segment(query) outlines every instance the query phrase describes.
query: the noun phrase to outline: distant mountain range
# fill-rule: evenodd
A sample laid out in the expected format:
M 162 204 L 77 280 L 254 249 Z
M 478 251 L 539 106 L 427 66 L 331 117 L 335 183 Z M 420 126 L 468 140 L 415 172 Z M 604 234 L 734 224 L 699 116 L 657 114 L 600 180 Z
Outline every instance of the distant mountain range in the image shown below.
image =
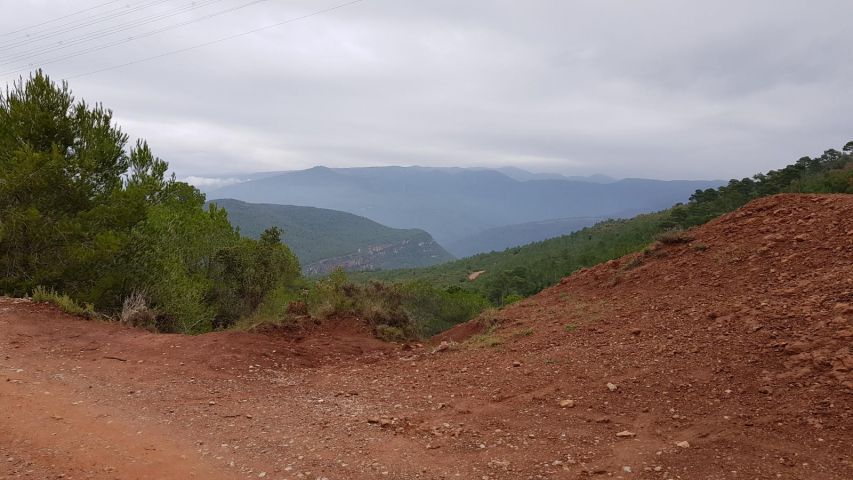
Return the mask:
M 456 256 L 492 250 L 494 246 L 511 246 L 489 237 L 502 236 L 501 230 L 484 233 L 493 228 L 537 222 L 523 227 L 511 227 L 512 231 L 525 231 L 521 241 L 527 242 L 545 239 L 553 234 L 555 219 L 586 217 L 628 217 L 638 213 L 660 210 L 687 200 L 695 190 L 718 187 L 722 181 L 668 181 L 641 179 L 614 180 L 603 176 L 586 177 L 582 180 L 549 174 L 535 174 L 514 168 L 499 170 L 464 168 L 399 167 L 335 168 L 315 167 L 307 170 L 257 174 L 244 181 L 208 191 L 208 198 L 232 198 L 250 202 L 310 206 L 345 211 L 396 228 L 425 230 Z M 535 227 L 542 226 L 537 234 Z
M 532 172 L 516 167 L 483 168 L 475 167 L 367 167 L 371 168 L 410 168 L 436 170 L 448 172 L 473 171 L 496 171 L 518 181 L 539 180 L 561 180 L 580 181 L 592 183 L 611 183 L 619 180 L 602 174 L 594 174 L 586 176 L 568 176 L 556 173 L 548 173 Z M 226 186 L 296 172 L 291 170 L 289 171 L 271 171 L 242 174 L 203 176 L 189 176 L 182 179 L 196 186 L 205 193 L 209 193 L 219 188 Z M 336 170 L 350 170 L 348 169 L 332 169 Z
M 298 257 L 306 274 L 325 274 L 339 266 L 352 271 L 424 267 L 454 259 L 427 232 L 417 229 L 394 229 L 365 218 L 345 212 L 319 208 L 299 206 L 248 203 L 231 199 L 218 199 L 211 202 L 226 210 L 232 224 L 238 227 L 243 235 L 256 238 L 267 228 L 278 225 L 283 231 L 283 240 Z

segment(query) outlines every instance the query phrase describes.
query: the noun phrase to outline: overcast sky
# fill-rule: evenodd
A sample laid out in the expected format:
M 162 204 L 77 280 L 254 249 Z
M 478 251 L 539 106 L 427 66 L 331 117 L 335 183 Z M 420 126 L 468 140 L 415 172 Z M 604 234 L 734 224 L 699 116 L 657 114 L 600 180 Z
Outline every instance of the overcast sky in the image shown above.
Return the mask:
M 77 97 L 106 104 L 130 137 L 144 137 L 180 176 L 297 169 L 313 166 L 421 165 L 438 166 L 516 166 L 535 171 L 637 177 L 709 179 L 739 177 L 778 167 L 853 139 L 853 2 L 846 0 L 689 1 L 459 0 L 365 0 L 339 9 L 205 47 L 84 76 L 80 75 L 211 41 L 288 20 L 341 4 L 346 0 L 122 0 L 25 30 L 0 36 L 0 71 L 4 85 L 32 66 L 42 66 L 54 79 L 68 78 Z M 108 2 L 104 0 L 0 0 L 0 33 L 10 32 Z M 68 58 L 83 51 L 122 42 L 115 46 Z

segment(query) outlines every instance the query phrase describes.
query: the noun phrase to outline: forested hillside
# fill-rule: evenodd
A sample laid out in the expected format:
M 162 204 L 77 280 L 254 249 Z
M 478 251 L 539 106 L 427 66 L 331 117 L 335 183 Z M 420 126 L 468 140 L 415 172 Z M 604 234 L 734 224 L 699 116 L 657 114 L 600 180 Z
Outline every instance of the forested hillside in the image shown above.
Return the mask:
M 457 256 L 464 257 L 475 255 L 484 252 L 502 251 L 508 248 L 524 245 L 569 234 L 607 219 L 600 217 L 581 217 L 577 218 L 558 219 L 510 225 L 491 228 L 456 241 L 448 245 L 448 249 L 454 251 Z
M 535 293 L 551 285 L 580 268 L 587 267 L 642 249 L 663 236 L 663 241 L 680 241 L 678 232 L 734 210 L 755 198 L 784 192 L 825 193 L 853 193 L 853 142 L 848 142 L 841 151 L 831 149 L 816 158 L 804 157 L 784 168 L 738 180 L 732 180 L 726 185 L 716 189 L 697 190 L 691 197 L 690 201 L 656 213 L 641 215 L 625 220 L 609 220 L 565 236 L 493 253 L 477 255 L 429 268 L 377 272 L 356 276 L 358 280 L 371 279 L 387 281 L 423 281 L 446 288 L 460 288 L 479 293 L 498 305 Z M 472 282 L 468 276 L 475 272 L 482 272 Z
M 350 271 L 421 267 L 453 260 L 452 256 L 433 240 L 427 232 L 417 229 L 396 229 L 385 226 L 363 217 L 340 211 L 302 206 L 263 204 L 253 204 L 231 199 L 217 199 L 209 202 L 225 209 L 232 224 L 239 228 L 241 234 L 257 239 L 265 229 L 275 225 L 283 231 L 282 240 L 298 257 L 305 273 L 316 274 L 328 273 L 338 266 Z

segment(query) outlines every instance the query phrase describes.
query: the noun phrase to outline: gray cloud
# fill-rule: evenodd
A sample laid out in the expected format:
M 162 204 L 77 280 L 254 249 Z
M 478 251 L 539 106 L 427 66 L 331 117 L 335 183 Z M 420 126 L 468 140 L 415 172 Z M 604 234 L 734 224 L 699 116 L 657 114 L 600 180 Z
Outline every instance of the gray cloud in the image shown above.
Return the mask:
M 315 165 L 340 166 L 403 164 L 474 166 L 513 165 L 534 170 L 668 178 L 728 178 L 763 171 L 853 139 L 853 58 L 846 21 L 853 15 L 853 4 L 847 1 L 751 1 L 685 2 L 681 1 L 445 0 L 422 1 L 366 0 L 353 6 L 226 42 L 71 80 L 76 95 L 111 107 L 127 133 L 145 138 L 180 176 L 305 168 Z M 268 1 L 225 15 L 44 67 L 54 78 L 64 78 L 185 47 L 298 16 L 335 4 L 335 0 Z M 4 32 L 90 6 L 99 1 L 1 1 L 0 27 Z M 88 44 L 97 45 L 249 2 L 245 0 L 222 0 L 194 11 Z M 175 0 L 134 14 L 133 19 L 189 4 Z M 35 63 L 76 51 L 70 48 L 36 58 Z M 17 37 L 21 34 L 0 37 L 0 48 Z M 1 60 L 13 52 L 0 50 Z

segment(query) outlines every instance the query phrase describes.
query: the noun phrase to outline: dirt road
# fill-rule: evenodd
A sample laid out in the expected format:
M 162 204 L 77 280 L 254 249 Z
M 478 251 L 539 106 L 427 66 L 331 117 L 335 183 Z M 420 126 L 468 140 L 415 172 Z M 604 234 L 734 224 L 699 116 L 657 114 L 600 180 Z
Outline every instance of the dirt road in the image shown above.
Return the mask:
M 72 318 L 49 306 L 0 298 L 0 478 L 183 479 L 565 479 L 590 477 L 636 479 L 853 479 L 853 196 L 781 196 L 759 201 L 691 233 L 691 243 L 672 244 L 577 273 L 558 286 L 500 312 L 496 328 L 485 332 L 477 325 L 460 326 L 446 338 L 483 334 L 446 347 L 403 348 L 374 340 L 353 320 L 332 322 L 306 334 L 225 332 L 193 337 L 151 334 L 115 325 Z

